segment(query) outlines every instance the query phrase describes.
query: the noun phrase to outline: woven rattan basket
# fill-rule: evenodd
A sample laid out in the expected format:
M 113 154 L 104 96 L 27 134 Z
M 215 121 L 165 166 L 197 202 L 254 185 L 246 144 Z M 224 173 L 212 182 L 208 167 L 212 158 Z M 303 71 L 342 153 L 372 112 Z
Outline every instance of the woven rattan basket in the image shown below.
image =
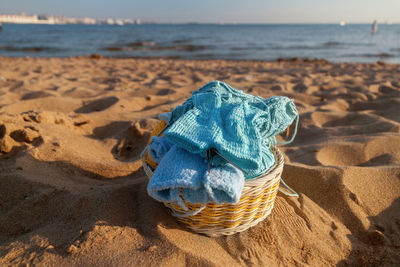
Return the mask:
M 199 204 L 184 202 L 189 211 L 185 211 L 180 207 L 172 203 L 164 202 L 164 205 L 170 209 L 173 216 L 179 221 L 197 233 L 202 233 L 211 236 L 229 235 L 243 231 L 257 224 L 266 218 L 271 213 L 279 186 L 284 163 L 282 155 L 278 149 L 274 148 L 273 151 L 275 155 L 276 161 L 275 165 L 263 175 L 245 182 L 240 200 L 237 204 L 226 204 L 218 205 L 214 203 L 209 203 L 204 207 Z M 151 180 L 155 167 L 147 152 L 143 154 L 143 167 L 147 175 Z M 153 131 L 152 135 L 158 135 L 162 130 L 166 124 L 161 124 Z

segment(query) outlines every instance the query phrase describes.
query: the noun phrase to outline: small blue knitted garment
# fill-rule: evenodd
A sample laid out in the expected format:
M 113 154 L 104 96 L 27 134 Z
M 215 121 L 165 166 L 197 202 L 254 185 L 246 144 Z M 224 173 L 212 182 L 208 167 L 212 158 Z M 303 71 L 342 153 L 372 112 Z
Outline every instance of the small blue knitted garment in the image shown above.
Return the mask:
M 207 150 L 215 149 L 226 159 L 244 171 L 246 180 L 259 176 L 273 166 L 275 159 L 269 147 L 276 142 L 275 136 L 284 130 L 291 124 L 298 114 L 293 100 L 286 97 L 275 96 L 267 99 L 247 94 L 242 91 L 233 88 L 227 84 L 219 81 L 215 81 L 207 84 L 193 93 L 191 97 L 182 105 L 172 111 L 171 118 L 169 125 L 163 136 L 176 145 L 188 151 L 205 157 Z
M 182 208 L 187 209 L 179 194 L 181 189 L 185 201 L 192 203 L 207 203 L 207 194 L 203 186 L 203 176 L 207 169 L 207 165 L 199 155 L 190 153 L 185 150 L 174 145 L 165 155 L 160 162 L 147 186 L 147 190 L 148 194 L 158 201 L 165 202 L 173 202 L 181 206 Z
M 179 194 L 181 189 L 184 200 L 187 202 L 193 203 L 201 203 L 205 205 L 211 201 L 218 204 L 227 203 L 233 204 L 239 202 L 244 182 L 244 177 L 242 172 L 229 163 L 207 170 L 207 165 L 204 160 L 199 154 L 193 154 L 174 145 L 161 158 L 160 162 L 148 184 L 147 188 L 148 194 L 158 201 L 165 202 L 172 202 L 180 206 L 184 209 L 187 209 Z M 155 149 L 160 147 L 163 153 L 168 145 L 155 146 Z M 168 142 L 163 138 L 159 138 L 158 142 Z M 160 150 L 156 153 L 160 156 Z

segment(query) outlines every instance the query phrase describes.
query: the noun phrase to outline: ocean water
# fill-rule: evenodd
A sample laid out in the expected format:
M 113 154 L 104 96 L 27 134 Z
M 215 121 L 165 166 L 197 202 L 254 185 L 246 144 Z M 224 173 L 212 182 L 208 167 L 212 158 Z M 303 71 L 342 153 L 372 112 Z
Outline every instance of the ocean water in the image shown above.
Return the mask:
M 376 35 L 371 35 L 371 24 L 352 24 L 344 26 L 329 24 L 290 24 L 240 25 L 192 24 L 172 25 L 166 24 L 126 25 L 122 26 L 106 25 L 30 25 L 4 24 L 0 34 L 0 56 L 61 57 L 97 54 L 114 57 L 158 57 L 192 59 L 223 59 L 246 60 L 275 60 L 279 58 L 312 58 L 325 59 L 335 62 L 375 62 L 379 60 L 395 63 L 400 63 L 400 24 L 387 25 L 380 24 Z

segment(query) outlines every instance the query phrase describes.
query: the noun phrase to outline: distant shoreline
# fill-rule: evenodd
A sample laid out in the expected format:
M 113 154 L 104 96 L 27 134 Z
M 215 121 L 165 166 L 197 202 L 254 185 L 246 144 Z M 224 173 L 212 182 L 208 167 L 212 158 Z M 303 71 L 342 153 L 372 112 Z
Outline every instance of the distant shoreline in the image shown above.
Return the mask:
M 286 26 L 296 25 L 300 26 L 304 26 L 311 25 L 309 26 L 322 25 L 331 25 L 335 26 L 344 27 L 351 25 L 371 25 L 371 22 L 364 22 L 346 23 L 346 26 L 341 26 L 339 22 L 335 23 L 334 22 L 324 23 L 289 23 L 291 22 L 285 23 L 226 23 L 193 23 L 195 22 L 183 23 L 151 22 L 143 22 L 139 24 L 126 24 L 122 25 L 110 24 L 104 24 L 96 23 L 92 24 L 78 23 L 20 23 L 4 22 L 0 21 L 4 25 L 50 25 L 54 26 L 61 25 L 66 25 L 70 26 L 75 25 L 100 26 L 133 26 L 158 25 L 186 25 L 195 26 L 197 25 L 202 26 L 206 26 L 210 25 L 215 26 L 271 26 L 277 26 L 281 25 Z M 385 23 L 380 23 L 379 26 L 385 25 L 389 26 L 396 25 L 400 25 L 400 21 L 399 22 L 389 24 Z
M 64 59 L 99 60 L 105 59 L 106 60 L 132 60 L 155 61 L 178 61 L 191 62 L 189 61 L 198 62 L 227 62 L 238 63 L 243 62 L 266 63 L 294 63 L 317 64 L 350 64 L 373 65 L 383 65 L 400 66 L 400 63 L 396 63 L 381 61 L 379 60 L 375 62 L 359 62 L 351 61 L 335 62 L 327 60 L 323 58 L 301 58 L 297 57 L 285 58 L 278 58 L 274 60 L 256 60 L 234 59 L 189 59 L 185 58 L 151 57 L 140 57 L 128 56 L 124 57 L 112 56 L 104 56 L 100 54 L 90 54 L 92 55 L 68 56 L 53 57 L 27 56 L 16 57 L 10 56 L 4 56 L 0 55 L 0 59 L 10 59 L 45 60 Z

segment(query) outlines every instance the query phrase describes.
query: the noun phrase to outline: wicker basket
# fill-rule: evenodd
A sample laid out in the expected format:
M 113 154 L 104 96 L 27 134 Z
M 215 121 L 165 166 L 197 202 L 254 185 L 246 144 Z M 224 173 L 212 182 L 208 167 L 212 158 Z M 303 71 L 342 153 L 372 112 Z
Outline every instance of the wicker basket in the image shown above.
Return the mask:
M 275 165 L 263 175 L 245 182 L 240 200 L 237 204 L 226 204 L 218 205 L 214 203 L 209 203 L 204 207 L 200 204 L 194 204 L 183 201 L 188 209 L 186 212 L 180 207 L 172 203 L 164 202 L 164 205 L 169 208 L 176 219 L 184 224 L 189 228 L 198 233 L 202 233 L 211 236 L 229 235 L 243 231 L 257 224 L 266 218 L 271 213 L 279 186 L 284 163 L 282 154 L 276 147 L 273 151 L 275 155 L 276 161 Z M 143 156 L 143 167 L 149 179 L 152 177 L 155 166 L 151 166 L 153 162 L 146 151 Z M 153 131 L 152 136 L 157 135 L 161 132 L 163 127 L 161 125 Z

